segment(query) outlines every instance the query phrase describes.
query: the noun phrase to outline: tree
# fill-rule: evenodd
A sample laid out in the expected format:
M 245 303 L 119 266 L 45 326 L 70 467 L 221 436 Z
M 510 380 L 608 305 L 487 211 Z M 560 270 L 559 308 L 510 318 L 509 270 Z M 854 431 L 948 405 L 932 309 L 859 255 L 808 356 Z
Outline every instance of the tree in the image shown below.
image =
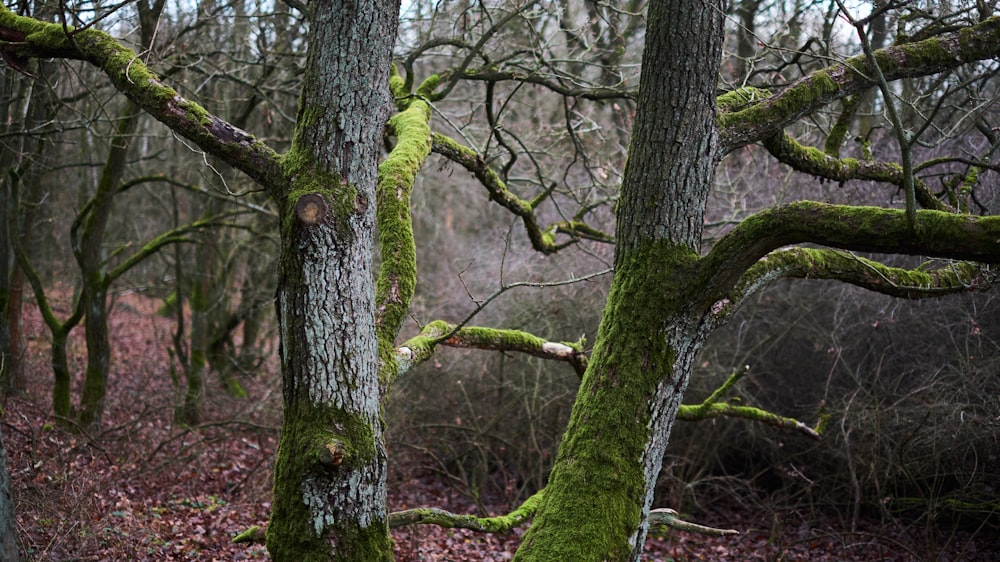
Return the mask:
M 887 82 L 935 74 L 998 55 L 1000 21 L 983 17 L 906 42 L 844 60 L 770 93 L 750 86 L 717 96 L 716 85 L 723 40 L 723 4 L 715 1 L 659 0 L 649 4 L 636 119 L 616 211 L 614 278 L 594 349 L 587 360 L 580 344 L 557 344 L 524 333 L 434 322 L 400 345 L 396 341 L 416 286 L 416 263 L 408 199 L 414 177 L 432 150 L 470 170 L 498 203 L 522 220 L 533 248 L 548 254 L 581 239 L 612 239 L 576 218 L 540 228 L 535 209 L 552 191 L 527 201 L 516 196 L 484 155 L 430 130 L 431 106 L 463 81 L 522 81 L 572 97 L 616 100 L 634 95 L 602 88 L 570 89 L 537 73 L 495 72 L 487 52 L 461 41 L 451 42 L 472 53 L 461 66 L 417 82 L 414 61 L 404 61 L 405 78 L 389 69 L 399 4 L 319 2 L 308 5 L 309 45 L 292 147 L 283 155 L 175 93 L 123 46 L 95 28 L 75 30 L 1 12 L 0 23 L 9 57 L 75 57 L 100 67 L 115 86 L 166 126 L 259 181 L 279 210 L 282 247 L 277 298 L 285 411 L 267 544 L 275 560 L 391 560 L 389 524 L 421 520 L 499 531 L 532 517 L 518 560 L 638 560 L 650 519 L 669 520 L 671 515 L 652 509 L 654 482 L 698 351 L 709 333 L 728 319 L 752 293 L 782 277 L 828 278 L 911 299 L 988 288 L 995 280 L 986 264 L 1000 260 L 1000 218 L 970 215 L 939 199 L 913 177 L 913 166 L 843 158 L 800 144 L 783 130 L 833 102 L 878 87 L 893 105 Z M 388 514 L 385 499 L 385 458 L 380 407 L 393 381 L 443 344 L 521 351 L 570 362 L 583 372 L 579 395 L 547 486 L 509 516 L 485 520 L 434 513 Z M 907 192 L 906 209 L 847 206 L 802 201 L 750 215 L 708 249 L 703 248 L 705 208 L 716 167 L 724 155 L 759 141 L 780 161 L 813 176 L 840 181 L 859 178 L 884 182 Z M 851 252 L 924 255 L 966 261 L 912 269 L 891 266 Z M 529 7 L 519 7 L 490 22 L 484 38 L 519 20 Z M 378 165 L 385 126 L 397 142 Z M 377 282 L 372 283 L 376 224 L 381 260 Z M 913 142 L 897 129 L 904 157 Z M 391 90 L 398 112 L 387 123 Z M 468 68 L 476 55 L 485 59 L 483 70 Z M 984 170 L 989 163 L 977 158 L 972 166 Z
M 17 544 L 16 523 L 13 500 L 11 493 L 10 478 L 7 466 L 7 456 L 2 434 L 0 434 L 0 555 L 4 561 L 16 562 L 19 558 Z
M 3 318 L 0 334 L 0 382 L 5 394 L 24 388 L 22 326 L 21 313 L 26 281 L 23 269 L 18 266 L 14 248 L 17 241 L 30 235 L 30 225 L 37 214 L 36 207 L 28 200 L 40 194 L 39 169 L 46 166 L 43 143 L 37 138 L 23 136 L 6 143 L 0 159 L 4 172 L 1 180 L 0 207 L 5 225 L 0 231 L 0 312 Z M 5 121 L 12 130 L 40 130 L 54 117 L 51 88 L 35 87 L 30 83 L 7 76 L 3 81 L 3 112 Z M 35 72 L 44 81 L 47 75 L 46 65 L 39 65 Z M 46 6 L 40 6 L 38 11 L 46 14 Z

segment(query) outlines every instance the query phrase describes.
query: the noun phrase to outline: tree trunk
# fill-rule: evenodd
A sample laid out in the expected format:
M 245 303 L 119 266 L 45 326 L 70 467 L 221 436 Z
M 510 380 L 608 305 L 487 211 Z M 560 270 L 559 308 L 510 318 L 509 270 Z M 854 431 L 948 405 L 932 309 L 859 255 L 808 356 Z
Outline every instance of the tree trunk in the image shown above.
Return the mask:
M 281 213 L 281 251 L 276 305 L 280 326 L 284 406 L 282 435 L 275 470 L 274 500 L 266 545 L 275 561 L 392 560 L 392 543 L 388 532 L 385 484 L 386 456 L 382 437 L 372 275 L 376 168 L 385 122 L 392 104 L 388 88 L 389 65 L 398 17 L 398 2 L 357 3 L 326 0 L 310 4 L 309 50 L 292 148 L 283 159 L 289 191 L 275 194 Z
M 14 196 L 16 189 L 10 182 L 16 181 L 19 164 L 17 151 L 12 149 L 0 151 L 0 220 L 4 221 L 0 228 L 0 393 L 7 395 L 23 387 L 19 365 L 22 354 L 20 334 L 21 326 L 21 293 L 23 285 L 23 277 L 17 265 L 14 250 L 14 237 L 21 234 L 18 204 Z M 21 81 L 12 80 L 9 74 L 0 77 L 0 120 L 8 124 L 9 131 L 21 126 L 17 102 L 20 97 L 19 91 L 28 90 Z
M 22 361 L 24 354 L 24 345 L 22 333 L 22 304 L 25 279 L 22 271 L 13 259 L 12 249 L 6 240 L 2 240 L 0 254 L 0 393 L 8 395 L 23 391 L 25 383 Z M 2 204 L 0 204 L 0 216 L 7 216 Z M 0 193 L 0 198 L 6 203 L 6 198 Z M 13 233 L 14 227 L 8 228 Z
M 24 204 L 26 197 L 35 193 L 38 186 L 38 168 L 44 168 L 46 143 L 36 138 L 25 137 L 17 140 L 15 145 L 0 152 L 0 217 L 6 223 L 0 229 L 0 392 L 9 393 L 24 390 L 25 384 L 22 362 L 25 353 L 22 331 L 22 309 L 25 274 L 17 259 L 15 248 L 30 236 L 36 207 Z M 51 92 L 46 88 L 13 81 L 9 75 L 0 80 L 0 97 L 4 100 L 0 106 L 0 117 L 7 125 L 8 131 L 31 130 L 55 119 Z M 48 74 L 48 64 L 41 64 L 37 70 L 40 75 Z
M 638 560 L 646 534 L 654 487 L 672 426 L 692 369 L 692 362 L 707 333 L 701 301 L 694 290 L 705 205 L 718 155 L 715 109 L 715 91 L 722 40 L 723 6 L 718 2 L 663 0 L 650 3 L 637 116 L 618 207 L 615 275 L 589 366 L 586 372 L 541 505 L 515 559 L 523 561 L 576 560 Z
M 67 349 L 68 331 L 59 330 L 52 332 L 51 355 L 51 363 L 54 379 L 52 393 L 52 405 L 53 413 L 63 421 L 72 417 L 71 390 L 72 379 L 69 369 Z
M 108 328 L 107 293 L 104 289 L 94 290 L 85 289 L 82 298 L 86 299 L 87 306 L 85 320 L 85 338 L 87 350 L 87 363 L 83 388 L 80 401 L 79 422 L 85 430 L 90 431 L 99 427 L 103 415 L 108 376 L 111 359 L 111 347 Z
M 209 363 L 211 323 L 212 309 L 224 308 L 220 304 L 216 294 L 225 290 L 227 277 L 222 273 L 215 241 L 218 233 L 202 233 L 195 248 L 192 262 L 188 266 L 191 272 L 189 284 L 182 283 L 182 271 L 178 270 L 177 294 L 182 294 L 186 285 L 190 286 L 191 293 L 190 298 L 191 320 L 189 354 L 186 361 L 181 361 L 185 376 L 186 385 L 183 400 L 175 406 L 175 418 L 178 422 L 190 425 L 199 424 L 205 390 L 205 376 Z M 220 201 L 212 197 L 200 211 L 201 218 L 207 219 L 215 215 L 221 207 Z
M 132 138 L 137 128 L 142 112 L 136 103 L 127 101 L 115 126 L 107 158 L 89 209 L 84 210 L 79 246 L 74 242 L 74 253 L 81 271 L 83 287 L 81 298 L 84 306 L 87 354 L 87 365 L 79 415 L 81 424 L 87 431 L 98 427 L 102 419 L 112 352 L 108 326 L 108 311 L 107 294 L 111 281 L 105 270 L 103 250 L 104 238 L 116 195 L 127 165 L 126 159 Z M 141 43 L 147 50 L 152 44 L 156 25 L 163 8 L 164 0 L 137 2 L 141 31 Z
M 0 432 L 0 560 L 7 562 L 17 562 L 19 558 L 16 536 L 16 522 L 6 458 L 6 452 L 2 434 Z M 2 411 L 0 411 L 0 417 L 2 417 Z
M 100 425 L 103 412 L 112 352 L 108 328 L 107 292 L 109 283 L 104 268 L 103 242 L 114 199 L 124 173 L 129 142 L 136 129 L 141 114 L 134 103 L 128 102 L 115 129 L 108 156 L 95 194 L 88 209 L 83 212 L 89 212 L 82 222 L 83 226 L 78 249 L 73 248 L 83 279 L 83 289 L 81 297 L 84 305 L 87 355 L 87 364 L 79 414 L 81 425 L 88 430 Z

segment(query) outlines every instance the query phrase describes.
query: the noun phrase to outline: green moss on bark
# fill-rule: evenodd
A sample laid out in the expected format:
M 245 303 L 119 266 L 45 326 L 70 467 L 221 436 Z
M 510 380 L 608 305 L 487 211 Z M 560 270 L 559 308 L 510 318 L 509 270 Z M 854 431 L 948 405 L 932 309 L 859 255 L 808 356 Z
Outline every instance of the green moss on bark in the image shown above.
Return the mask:
M 336 520 L 318 519 L 307 503 L 305 481 L 313 481 L 322 489 L 328 489 L 331 495 L 349 493 L 343 489 L 342 475 L 366 471 L 366 467 L 384 461 L 383 453 L 374 446 L 376 428 L 371 427 L 365 420 L 332 407 L 300 402 L 295 407 L 300 410 L 290 415 L 286 412 L 282 440 L 277 457 L 274 496 L 301 498 L 297 501 L 275 502 L 267 533 L 268 550 L 274 560 L 327 562 L 328 544 L 335 543 L 337 555 L 333 560 L 353 561 L 360 560 L 383 560 L 385 552 L 392 552 L 392 542 L 388 535 L 386 518 L 373 519 L 363 526 L 357 523 L 346 525 Z M 348 481 L 347 486 L 362 484 Z
M 377 204 L 376 215 L 382 259 L 382 266 L 376 285 L 377 333 L 379 348 L 380 378 L 385 386 L 396 376 L 397 369 L 394 348 L 395 339 L 404 320 L 416 287 L 417 275 L 416 252 L 410 208 L 410 197 L 417 174 L 431 150 L 431 134 L 429 126 L 431 108 L 423 99 L 413 99 L 406 110 L 390 119 L 389 126 L 399 140 L 386 160 L 378 167 L 376 200 Z
M 418 86 L 416 91 L 417 95 L 427 99 L 434 100 L 434 92 L 440 84 L 441 80 L 439 75 L 435 74 L 430 76 L 426 79 Z
M 294 147 L 280 158 L 283 173 L 290 187 L 282 196 L 283 201 L 278 201 L 282 209 L 282 235 L 292 235 L 297 222 L 297 216 L 294 210 L 297 202 L 303 195 L 314 194 L 321 195 L 329 208 L 326 223 L 334 227 L 339 236 L 353 236 L 346 223 L 346 218 L 358 210 L 358 190 L 353 186 L 343 181 L 340 175 L 335 172 L 323 170 L 313 158 L 305 151 Z
M 650 442 L 661 436 L 652 436 L 653 416 L 674 415 L 655 402 L 658 390 L 665 383 L 677 392 L 677 404 L 686 381 L 686 373 L 674 371 L 679 352 L 667 335 L 670 324 L 683 313 L 697 255 L 690 249 L 660 241 L 643 243 L 617 258 L 615 277 L 591 359 L 576 399 L 567 432 L 559 451 L 542 504 L 515 560 L 522 561 L 574 560 L 579 562 L 629 559 L 642 521 L 642 512 L 647 496 L 647 475 L 643 457 Z
M 716 102 L 719 113 L 726 112 L 737 111 L 744 108 L 753 103 L 761 101 L 771 96 L 770 92 L 752 86 L 748 86 L 727 92 L 719 96 Z
M 790 87 L 782 96 L 770 97 L 761 102 L 752 104 L 742 110 L 729 112 L 723 112 L 719 114 L 719 125 L 722 129 L 734 123 L 751 124 L 761 124 L 772 120 L 777 116 L 787 116 L 803 111 L 819 100 L 832 97 L 839 89 L 838 85 L 826 71 L 817 71 L 808 78 L 801 81 Z

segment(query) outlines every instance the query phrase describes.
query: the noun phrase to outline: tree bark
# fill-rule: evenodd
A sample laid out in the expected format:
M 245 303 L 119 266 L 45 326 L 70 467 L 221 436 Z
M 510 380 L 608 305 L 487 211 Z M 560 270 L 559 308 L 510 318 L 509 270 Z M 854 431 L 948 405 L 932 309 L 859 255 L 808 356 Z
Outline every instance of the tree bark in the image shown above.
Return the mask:
M 0 394 L 8 395 L 24 390 L 25 384 L 22 362 L 24 351 L 21 331 L 22 325 L 21 313 L 23 297 L 24 275 L 14 259 L 13 248 L 9 242 L 7 234 L 15 234 L 17 221 L 8 220 L 7 224 L 0 228 Z M 4 193 L 0 193 L 0 217 L 13 217 L 14 213 L 9 213 L 6 206 L 13 203 L 7 195 L 7 189 L 3 188 Z
M 398 19 L 398 2 L 361 3 L 326 0 L 310 4 L 309 50 L 292 147 L 282 161 L 289 190 L 275 194 L 281 213 L 281 252 L 276 306 L 280 323 L 284 405 L 283 429 L 276 465 L 273 509 L 267 535 L 268 550 L 275 561 L 332 560 L 392 560 L 392 545 L 388 531 L 385 484 L 386 462 L 380 411 L 373 272 L 376 165 L 380 154 L 382 132 L 391 107 L 388 84 L 390 58 Z
M 693 359 L 707 335 L 703 320 L 704 312 L 693 297 L 705 203 L 719 155 L 715 114 L 715 88 L 722 43 L 722 2 L 663 0 L 650 3 L 637 116 L 618 207 L 615 275 L 590 362 L 585 375 L 541 505 L 515 559 L 522 561 L 579 560 L 638 560 L 642 550 L 653 493 L 664 450 L 691 371 Z
M 0 560 L 7 562 L 15 562 L 19 561 L 16 530 L 16 522 L 6 457 L 6 452 L 2 434 L 0 432 Z M 2 411 L 0 411 L 0 417 L 2 417 Z

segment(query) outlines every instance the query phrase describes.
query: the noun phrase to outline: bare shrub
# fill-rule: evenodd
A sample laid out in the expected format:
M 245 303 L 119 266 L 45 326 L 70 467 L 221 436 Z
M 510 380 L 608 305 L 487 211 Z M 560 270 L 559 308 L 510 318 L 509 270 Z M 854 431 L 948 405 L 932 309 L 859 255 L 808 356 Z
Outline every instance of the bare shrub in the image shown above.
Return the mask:
M 865 513 L 919 527 L 928 540 L 945 540 L 954 528 L 997 527 L 997 460 L 1000 456 L 1000 381 L 996 377 L 1000 336 L 995 295 L 970 295 L 933 301 L 905 302 L 849 288 L 802 283 L 777 287 L 761 295 L 754 307 L 716 337 L 701 358 L 701 375 L 692 383 L 691 400 L 699 399 L 733 369 L 749 364 L 751 375 L 738 386 L 742 400 L 806 420 L 814 420 L 822 407 L 833 416 L 823 441 L 817 443 L 770 428 L 731 420 L 684 425 L 674 434 L 660 492 L 680 505 L 697 508 L 720 493 L 769 510 L 802 510 L 816 506 L 832 509 L 853 529 Z

